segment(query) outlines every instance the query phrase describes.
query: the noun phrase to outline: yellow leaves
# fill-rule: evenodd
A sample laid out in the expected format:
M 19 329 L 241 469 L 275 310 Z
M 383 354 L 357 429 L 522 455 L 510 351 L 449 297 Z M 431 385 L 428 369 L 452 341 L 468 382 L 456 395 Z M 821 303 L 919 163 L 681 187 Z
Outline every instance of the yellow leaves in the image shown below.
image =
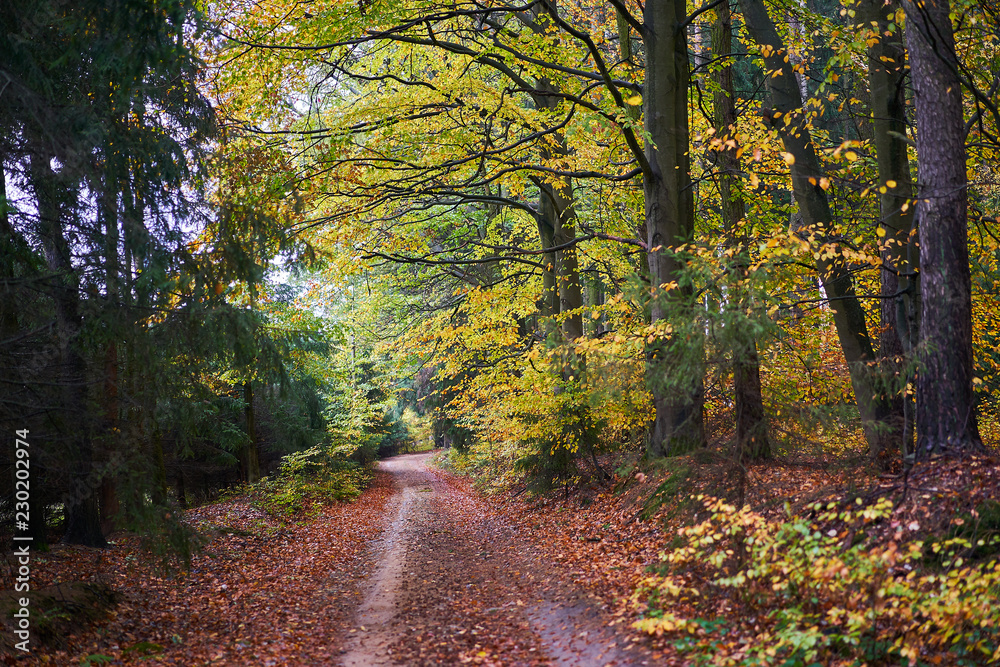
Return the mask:
M 790 166 L 794 165 L 796 160 L 793 154 L 789 152 L 782 152 L 782 157 L 786 164 Z
M 699 626 L 690 620 L 678 618 L 673 613 L 666 613 L 658 618 L 649 618 L 636 621 L 632 624 L 632 628 L 651 635 L 660 636 L 666 633 L 673 632 L 693 632 L 697 630 Z
M 643 100 L 642 95 L 634 95 L 629 97 L 624 100 L 627 105 L 633 106 L 637 106 L 642 104 Z
M 847 657 L 863 658 L 849 638 L 859 631 L 874 633 L 873 640 L 892 645 L 892 651 L 901 655 L 923 655 L 932 662 L 958 640 L 973 641 L 981 628 L 998 626 L 1000 611 L 990 602 L 1000 579 L 1000 568 L 995 561 L 980 566 L 965 565 L 960 557 L 944 563 L 947 572 L 941 575 L 918 572 L 924 553 L 921 541 L 905 544 L 892 540 L 882 546 L 860 543 L 844 546 L 843 539 L 871 520 L 884 520 L 893 515 L 893 501 L 884 498 L 868 506 L 858 497 L 859 509 L 840 510 L 836 503 L 822 511 L 819 504 L 806 508 L 813 519 L 792 514 L 784 522 L 768 521 L 745 508 L 738 510 L 716 499 L 697 497 L 710 515 L 706 521 L 678 531 L 672 547 L 660 554 L 662 576 L 644 578 L 631 601 L 649 617 L 632 626 L 650 634 L 694 634 L 698 648 L 716 656 L 723 635 L 699 620 L 713 613 L 706 603 L 685 602 L 685 588 L 726 589 L 753 599 L 755 617 L 782 618 L 778 625 L 753 626 L 758 636 L 753 656 L 764 665 L 786 650 L 808 662 L 824 662 L 822 648 L 832 639 L 849 652 Z M 727 540 L 737 538 L 745 556 L 734 564 Z M 696 630 L 678 612 L 684 607 L 686 616 L 699 619 Z M 842 529 L 823 528 L 833 522 Z

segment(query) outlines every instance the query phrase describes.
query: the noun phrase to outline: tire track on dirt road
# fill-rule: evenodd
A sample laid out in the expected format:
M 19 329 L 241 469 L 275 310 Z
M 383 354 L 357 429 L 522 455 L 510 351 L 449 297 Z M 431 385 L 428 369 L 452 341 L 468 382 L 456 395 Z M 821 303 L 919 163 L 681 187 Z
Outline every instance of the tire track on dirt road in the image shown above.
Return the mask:
M 634 665 L 653 664 L 643 647 L 629 646 L 608 627 L 609 618 L 581 591 L 560 579 L 558 572 L 536 556 L 533 545 L 478 498 L 448 482 L 446 475 L 426 466 L 432 452 L 395 457 L 381 462 L 380 469 L 392 475 L 397 491 L 389 510 L 396 514 L 372 556 L 378 560 L 340 662 L 345 667 L 378 667 L 386 665 Z

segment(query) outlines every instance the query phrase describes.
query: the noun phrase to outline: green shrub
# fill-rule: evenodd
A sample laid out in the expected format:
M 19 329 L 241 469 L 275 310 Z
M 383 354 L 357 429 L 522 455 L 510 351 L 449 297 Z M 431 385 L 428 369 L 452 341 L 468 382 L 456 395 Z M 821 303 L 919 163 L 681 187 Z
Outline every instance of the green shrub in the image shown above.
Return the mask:
M 947 552 L 940 550 L 939 543 L 960 539 L 969 542 L 969 548 L 960 555 L 969 560 L 980 560 L 993 557 L 1000 553 L 1000 502 L 988 500 L 977 506 L 973 512 L 962 514 L 952 522 L 946 535 L 941 538 L 931 538 L 924 542 L 923 552 L 926 563 L 940 565 L 947 556 Z
M 370 476 L 367 468 L 353 461 L 348 460 L 338 453 L 317 446 L 303 451 L 287 455 L 283 458 L 277 473 L 264 478 L 251 487 L 250 493 L 253 503 L 272 516 L 287 517 L 303 513 L 316 514 L 325 502 L 350 502 L 359 496 L 366 486 Z
M 679 546 L 661 554 L 661 574 L 644 578 L 632 601 L 645 616 L 633 626 L 654 635 L 678 635 L 678 649 L 698 653 L 712 662 L 753 665 L 801 665 L 826 664 L 835 657 L 839 664 L 916 664 L 919 656 L 950 654 L 950 663 L 974 665 L 1000 661 L 1000 608 L 997 597 L 1000 567 L 996 560 L 971 564 L 961 557 L 974 546 L 961 536 L 932 543 L 939 567 L 922 571 L 924 542 L 902 542 L 901 531 L 886 545 L 855 538 L 881 521 L 883 526 L 892 520 L 892 501 L 884 499 L 871 506 L 838 511 L 835 505 L 810 507 L 816 519 L 793 516 L 783 522 L 770 522 L 745 508 L 741 510 L 714 499 L 702 499 L 711 516 L 703 522 L 679 531 Z M 711 608 L 703 600 L 714 592 L 740 602 L 747 614 L 761 621 L 752 645 L 739 650 L 739 660 L 719 655 L 720 631 L 706 628 L 698 612 L 687 618 L 677 613 L 679 600 L 698 610 Z
M 514 462 L 514 470 L 525 475 L 529 487 L 533 492 L 544 493 L 563 485 L 579 480 L 580 472 L 577 462 L 580 455 L 589 454 L 593 456 L 601 431 L 605 425 L 602 421 L 594 419 L 582 393 L 577 389 L 577 393 L 568 390 L 559 396 L 559 408 L 555 414 L 546 416 L 542 430 L 544 434 L 529 438 L 524 442 L 525 450 L 521 457 Z

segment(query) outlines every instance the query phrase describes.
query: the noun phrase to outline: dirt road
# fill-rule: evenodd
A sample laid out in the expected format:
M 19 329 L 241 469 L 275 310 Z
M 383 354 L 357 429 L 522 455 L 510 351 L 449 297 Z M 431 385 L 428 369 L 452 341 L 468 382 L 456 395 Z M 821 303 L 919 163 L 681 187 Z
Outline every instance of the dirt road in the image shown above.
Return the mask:
M 607 626 L 609 620 L 582 592 L 562 583 L 558 572 L 535 556 L 530 536 L 522 535 L 489 512 L 478 498 L 449 482 L 445 474 L 427 466 L 430 452 L 396 457 L 382 462 L 379 468 L 393 476 L 397 491 L 389 506 L 393 521 L 371 555 L 377 562 L 341 658 L 343 666 L 492 664 L 497 665 L 629 665 L 653 664 L 641 647 L 627 646 Z

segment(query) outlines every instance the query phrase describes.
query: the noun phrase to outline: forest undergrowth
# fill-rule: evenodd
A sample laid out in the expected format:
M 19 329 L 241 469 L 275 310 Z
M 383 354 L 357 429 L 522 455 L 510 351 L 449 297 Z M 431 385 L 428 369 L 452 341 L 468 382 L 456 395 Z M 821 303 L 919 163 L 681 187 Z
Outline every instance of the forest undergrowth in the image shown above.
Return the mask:
M 575 583 L 592 588 L 612 607 L 621 631 L 641 633 L 668 664 L 723 665 L 993 665 L 1000 657 L 1000 606 L 1000 503 L 1000 466 L 995 455 L 931 461 L 906 472 L 879 475 L 851 460 L 778 459 L 742 468 L 704 451 L 647 469 L 620 463 L 614 479 L 604 484 L 579 482 L 532 498 L 521 484 L 509 484 L 493 496 L 555 562 L 561 563 Z M 475 467 L 458 456 L 458 469 Z
M 582 588 L 613 616 L 612 626 L 631 644 L 645 645 L 662 664 L 777 665 L 983 665 L 998 660 L 1000 516 L 1000 467 L 995 455 L 930 461 L 907 472 L 877 474 L 849 459 L 782 458 L 737 469 L 727 458 L 704 451 L 651 465 L 620 456 L 594 459 L 611 476 L 603 480 L 581 463 L 578 477 L 545 493 L 528 493 L 525 479 L 500 481 L 471 456 L 451 450 L 438 456 L 440 466 L 461 476 L 452 483 L 483 499 L 476 516 L 509 525 L 571 585 Z M 152 660 L 166 664 L 239 664 L 249 655 L 265 664 L 334 664 L 342 648 L 372 563 L 365 551 L 385 525 L 392 484 L 383 472 L 352 502 L 325 502 L 315 492 L 322 475 L 294 475 L 301 461 L 291 460 L 284 471 L 293 484 L 268 483 L 185 512 L 186 521 L 207 539 L 188 570 L 165 573 L 143 555 L 137 538 L 121 535 L 107 551 L 60 545 L 34 559 L 31 589 L 51 601 L 35 618 L 41 647 L 25 661 L 6 655 L 6 664 L 129 664 Z M 337 492 L 362 479 L 338 474 Z

